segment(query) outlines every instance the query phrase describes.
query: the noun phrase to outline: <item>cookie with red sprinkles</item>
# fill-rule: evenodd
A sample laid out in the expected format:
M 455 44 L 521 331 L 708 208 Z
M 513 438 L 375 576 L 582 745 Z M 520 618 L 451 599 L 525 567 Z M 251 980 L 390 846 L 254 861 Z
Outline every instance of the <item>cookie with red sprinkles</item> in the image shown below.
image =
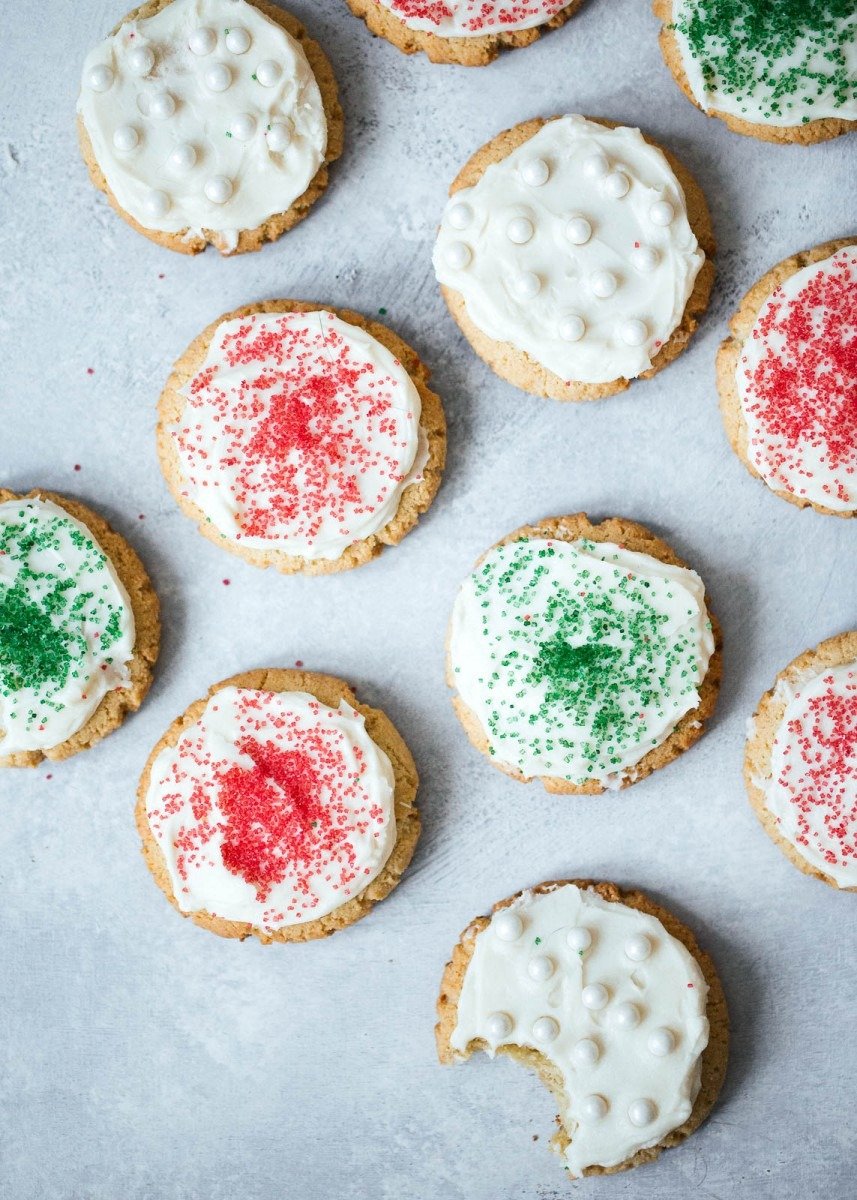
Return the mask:
M 408 55 L 423 52 L 431 62 L 467 66 L 484 66 L 494 61 L 503 50 L 527 46 L 537 40 L 543 31 L 559 28 L 576 13 L 583 0 L 345 0 L 352 12 L 363 19 L 372 33 L 383 38 Z
M 412 857 L 421 827 L 415 801 L 419 779 L 411 753 L 385 713 L 360 702 L 346 683 L 331 676 L 296 670 L 262 669 L 241 674 L 216 684 L 177 719 L 151 753 L 139 784 L 136 819 L 145 861 L 162 891 L 180 914 L 219 936 L 242 939 L 254 936 L 264 943 L 308 940 L 325 937 L 363 917 L 396 886 Z
M 717 360 L 717 378 L 722 416 L 730 444 L 752 475 L 762 479 L 775 494 L 800 507 L 811 507 L 823 514 L 851 517 L 857 512 L 857 302 L 857 238 L 830 241 L 782 261 L 750 289 L 730 323 L 731 335 L 722 343 Z
M 281 299 L 245 306 L 214 321 L 178 360 L 160 399 L 157 443 L 163 474 L 181 509 L 196 522 L 203 535 L 258 567 L 272 566 L 285 573 L 328 574 L 361 565 L 404 537 L 430 505 L 440 485 L 446 451 L 446 427 L 441 399 L 428 387 L 429 372 L 415 351 L 387 327 L 351 311 Z
M 765 693 L 748 725 L 743 774 L 749 799 L 766 833 L 797 869 L 840 890 L 857 892 L 857 632 L 851 631 L 830 638 L 797 657 L 778 674 L 774 686 Z

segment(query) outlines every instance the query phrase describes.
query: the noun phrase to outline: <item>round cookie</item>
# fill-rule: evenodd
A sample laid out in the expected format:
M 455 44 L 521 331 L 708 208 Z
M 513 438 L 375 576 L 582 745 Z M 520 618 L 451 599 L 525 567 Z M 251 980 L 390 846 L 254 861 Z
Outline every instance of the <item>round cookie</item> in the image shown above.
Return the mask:
M 273 566 L 284 573 L 329 573 L 361 565 L 403 538 L 431 504 L 440 485 L 446 452 L 446 428 L 441 400 L 428 386 L 429 372 L 416 353 L 388 328 L 350 311 L 284 300 L 244 306 L 212 322 L 178 360 L 160 399 L 157 448 L 165 478 L 182 510 L 196 522 L 203 535 L 258 567 Z
M 522 527 L 499 542 L 481 558 L 456 597 L 447 642 L 447 683 L 455 689 L 454 708 L 471 742 L 498 768 L 523 783 L 537 778 L 550 793 L 590 795 L 627 787 L 675 759 L 699 739 L 715 706 L 722 670 L 719 627 L 706 606 L 704 584 L 664 542 L 637 523 L 614 517 L 594 525 L 583 512 Z
M 252 935 L 264 943 L 302 941 L 324 937 L 362 918 L 397 885 L 412 856 L 421 830 L 415 799 L 419 780 L 412 755 L 385 713 L 359 702 L 347 683 L 328 675 L 291 670 L 263 669 L 240 674 L 216 684 L 177 719 L 152 751 L 139 783 L 136 821 L 147 866 L 172 906 L 199 926 L 223 937 L 244 939 Z
M 343 118 L 332 68 L 323 52 L 294 17 L 265 0 L 150 0 L 130 13 L 85 60 L 78 104 L 78 136 L 91 179 L 125 221 L 149 239 L 181 253 L 196 254 L 212 243 L 224 254 L 252 251 L 276 239 L 303 219 L 327 186 L 329 165 L 343 149 Z
M 770 142 L 810 144 L 834 138 L 857 127 L 857 13 L 851 0 L 741 0 L 724 5 L 718 0 L 653 0 L 654 15 L 662 22 L 660 42 L 664 60 L 687 98 L 709 116 L 720 118 L 731 131 Z
M 716 360 L 721 412 L 729 441 L 740 460 L 778 496 L 800 507 L 810 506 L 824 514 L 851 517 L 857 509 L 857 369 L 853 332 L 857 317 L 857 241 L 842 238 L 795 255 L 778 264 L 750 289 L 730 323 L 731 335 L 722 343 Z
M 128 712 L 138 709 L 150 687 L 160 639 L 159 602 L 148 576 L 135 551 L 104 519 L 79 502 L 39 488 L 21 496 L 0 487 L 0 677 L 0 767 L 33 767 L 45 759 L 61 760 L 90 747 L 120 725 Z
M 857 632 L 851 631 L 831 638 L 798 656 L 777 677 L 775 684 L 762 698 L 748 726 L 743 774 L 749 799 L 766 833 L 800 871 L 843 891 L 857 891 Z
M 621 891 L 615 884 L 572 880 L 545 883 L 495 904 L 492 917 L 477 917 L 464 931 L 444 972 L 438 1004 L 437 1045 L 441 1063 L 464 1060 L 477 1050 L 509 1056 L 535 1070 L 559 1103 L 558 1130 L 551 1143 L 571 1178 L 617 1172 L 655 1160 L 664 1148 L 678 1145 L 706 1119 L 716 1101 L 726 1073 L 730 1024 L 723 989 L 712 962 L 683 923 L 639 891 Z
M 674 359 L 686 346 L 708 302 L 713 280 L 714 238 L 705 197 L 686 169 L 671 155 L 638 130 L 576 116 L 529 120 L 502 133 L 476 152 L 453 182 L 434 251 L 434 268 L 449 310 L 477 354 L 501 377 L 533 395 L 573 401 L 595 400 L 625 390 L 633 378 L 650 377 Z
M 345 0 L 352 12 L 363 19 L 372 33 L 385 39 L 407 54 L 424 52 L 431 62 L 481 67 L 495 60 L 502 50 L 526 46 L 537 40 L 543 30 L 559 28 L 578 10 L 583 0 L 517 0 L 512 10 L 507 0 Z

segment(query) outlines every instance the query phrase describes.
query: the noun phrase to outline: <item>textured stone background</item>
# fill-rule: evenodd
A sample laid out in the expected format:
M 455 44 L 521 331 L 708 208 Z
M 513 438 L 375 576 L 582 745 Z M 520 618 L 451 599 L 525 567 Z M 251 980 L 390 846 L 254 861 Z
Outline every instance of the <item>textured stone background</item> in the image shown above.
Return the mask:
M 143 710 L 94 751 L 58 765 L 0 779 L 1 1087 L 0 1194 L 13 1200 L 342 1200 L 545 1200 L 570 1194 L 559 1164 L 547 1151 L 554 1105 L 531 1076 L 502 1060 L 441 1070 L 433 1057 L 433 1003 L 442 965 L 462 926 L 496 899 L 543 878 L 583 874 L 643 886 L 694 926 L 721 969 L 735 1022 L 732 1064 L 720 1104 L 704 1129 L 652 1168 L 575 1185 L 572 1195 L 615 1199 L 853 1197 L 855 900 L 800 876 L 767 840 L 747 804 L 739 776 L 745 720 L 779 668 L 806 646 L 855 624 L 851 526 L 794 509 L 752 480 L 728 449 L 717 412 L 713 358 L 734 303 L 764 270 L 790 252 L 853 229 L 854 142 L 782 149 L 734 136 L 685 102 L 661 62 L 646 0 L 590 0 L 568 27 L 482 71 L 436 67 L 372 39 L 340 0 L 290 0 L 329 53 L 341 83 L 349 137 L 326 198 L 302 226 L 256 256 L 183 259 L 137 237 L 90 187 L 76 150 L 73 120 L 83 54 L 122 16 L 122 0 L 33 0 L 0 11 L 0 337 L 2 341 L 0 480 L 21 491 L 38 484 L 77 496 L 104 512 L 143 554 L 162 598 L 165 631 L 158 679 Z M 447 184 L 469 153 L 500 129 L 532 115 L 574 110 L 639 124 L 675 150 L 699 177 L 712 205 L 720 251 L 713 306 L 689 352 L 658 377 L 600 405 L 578 408 L 533 399 L 496 380 L 458 335 L 432 280 L 430 249 Z M 396 551 L 347 576 L 301 580 L 257 571 L 202 540 L 172 504 L 157 468 L 153 435 L 156 397 L 172 362 L 206 322 L 240 303 L 285 295 L 379 311 L 425 356 L 450 420 L 448 476 L 430 515 Z M 457 584 L 491 541 L 525 521 L 577 509 L 636 517 L 666 536 L 704 576 L 726 637 L 726 682 L 713 730 L 681 761 L 625 794 L 596 799 L 553 798 L 505 779 L 471 749 L 454 719 L 442 677 L 443 632 Z M 221 941 L 180 920 L 155 888 L 142 863 L 132 817 L 135 784 L 150 747 L 170 721 L 213 680 L 252 666 L 295 663 L 347 677 L 365 699 L 387 708 L 412 746 L 422 777 L 423 838 L 406 881 L 368 920 L 324 943 L 272 948 Z

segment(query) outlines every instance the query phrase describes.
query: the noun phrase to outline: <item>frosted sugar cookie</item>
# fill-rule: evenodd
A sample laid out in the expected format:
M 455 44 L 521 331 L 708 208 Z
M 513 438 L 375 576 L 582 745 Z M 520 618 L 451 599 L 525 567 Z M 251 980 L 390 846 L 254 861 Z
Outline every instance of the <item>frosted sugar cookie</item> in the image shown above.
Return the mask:
M 591 794 L 629 786 L 677 757 L 700 737 L 715 705 L 721 674 L 718 627 L 708 610 L 703 582 L 664 542 L 636 523 L 616 517 L 593 525 L 583 513 L 520 528 L 484 554 L 460 589 L 453 609 L 448 640 L 447 681 L 455 690 L 454 707 L 470 739 L 499 769 L 524 782 L 537 777 L 549 792 Z
M 102 518 L 80 503 L 40 489 L 21 496 L 0 488 L 0 766 L 35 766 L 45 759 L 60 760 L 88 748 L 121 724 L 128 712 L 138 709 L 148 691 L 159 646 L 160 629 L 158 600 L 141 561 L 123 537 L 113 531 Z
M 247 672 L 217 684 L 179 717 L 152 751 L 140 781 L 136 817 L 146 864 L 172 905 L 199 926 L 224 937 L 283 942 L 322 938 L 361 918 L 396 886 L 414 851 L 421 827 L 415 801 L 418 779 L 413 759 L 398 732 L 382 712 L 359 702 L 347 684 L 328 675 L 271 669 Z
M 848 632 L 829 639 L 796 658 L 778 675 L 774 687 L 763 696 L 749 725 L 745 756 L 745 781 L 750 801 L 766 832 L 798 869 L 841 890 L 857 891 L 857 632 Z
M 705 198 L 688 172 L 669 154 L 636 130 L 578 116 L 528 121 L 502 133 L 474 154 L 453 183 L 434 251 L 435 270 L 450 312 L 477 353 L 503 378 L 532 394 L 566 400 L 593 400 L 624 390 L 632 379 L 652 375 L 683 351 L 707 304 L 713 279 L 714 240 Z
M 689 0 L 654 0 L 654 14 L 663 24 L 659 42 L 666 62 L 687 98 L 708 115 L 720 118 L 732 131 L 768 141 L 811 143 L 833 138 L 854 128 L 857 121 L 857 9 L 851 0 Z
M 264 0 L 151 0 L 130 13 L 85 60 L 78 103 L 78 129 L 83 155 L 93 181 L 124 220 L 152 240 L 179 252 L 195 254 L 211 243 L 225 254 L 254 250 L 284 234 L 304 217 L 327 186 L 329 164 L 342 153 L 343 121 L 334 75 L 324 54 L 294 17 Z
M 639 891 L 624 892 L 613 884 L 580 880 L 544 883 L 496 904 L 491 917 L 477 917 L 464 931 L 445 970 L 438 1002 L 437 1046 L 442 1063 L 468 1059 L 474 1051 L 508 1055 L 534 1069 L 556 1099 L 560 1111 L 552 1144 L 570 1178 L 618 1172 L 656 1159 L 664 1148 L 678 1145 L 702 1123 L 714 1105 L 726 1072 L 729 1029 L 725 997 L 713 964 L 686 927 Z
M 384 38 L 408 54 L 423 51 L 432 62 L 474 66 L 482 66 L 492 62 L 502 50 L 529 45 L 538 38 L 543 30 L 561 27 L 576 11 L 583 0 L 435 0 L 347 0 L 350 9 L 365 21 L 371 32 Z
M 439 487 L 445 459 L 446 433 L 442 402 L 428 387 L 429 372 L 415 352 L 386 327 L 354 313 L 290 301 L 271 301 L 234 310 L 209 326 L 179 359 L 160 400 L 157 446 L 164 475 L 182 510 L 197 522 L 202 534 L 259 567 L 273 566 L 283 572 L 328 573 L 360 565 L 403 538 L 431 503 Z
M 857 511 L 857 348 L 854 332 L 857 321 L 857 241 L 844 238 L 793 256 L 774 267 L 749 291 L 731 322 L 732 334 L 721 344 L 716 367 L 723 420 L 731 445 L 748 470 L 782 498 L 801 507 L 811 506 L 821 513 L 850 517 Z

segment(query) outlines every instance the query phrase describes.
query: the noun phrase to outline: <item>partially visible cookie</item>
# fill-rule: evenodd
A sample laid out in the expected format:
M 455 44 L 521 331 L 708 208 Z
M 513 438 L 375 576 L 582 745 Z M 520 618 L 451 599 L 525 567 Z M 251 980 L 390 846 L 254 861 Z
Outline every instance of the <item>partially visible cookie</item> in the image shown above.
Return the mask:
M 329 164 L 343 152 L 343 120 L 335 78 L 325 54 L 293 16 L 265 0 L 149 0 L 131 12 L 85 60 L 78 104 L 78 134 L 90 177 L 121 217 L 147 238 L 178 252 L 196 254 L 212 243 L 225 255 L 257 250 L 300 222 L 327 186 Z
M 695 180 L 673 156 L 637 130 L 579 116 L 529 120 L 502 133 L 475 153 L 453 182 L 434 251 L 435 271 L 451 314 L 474 349 L 500 377 L 534 395 L 574 401 L 595 400 L 624 390 L 632 379 L 654 375 L 684 350 L 708 302 L 714 275 L 712 257 L 715 247 L 708 206 Z
M 764 694 L 748 727 L 744 772 L 749 799 L 766 833 L 799 870 L 840 890 L 857 891 L 857 632 L 851 631 L 831 638 L 798 656 L 778 674 L 774 687 Z
M 623 891 L 613 884 L 574 880 L 545 883 L 495 904 L 492 917 L 477 917 L 462 934 L 444 973 L 438 1004 L 437 1047 L 443 1064 L 465 1059 L 477 1050 L 510 1056 L 535 1070 L 559 1104 L 558 1130 L 551 1142 L 570 1177 L 614 1173 L 655 1160 L 664 1148 L 676 1146 L 699 1127 L 714 1106 L 725 1076 L 728 1054 L 729 1026 L 725 997 L 713 963 L 686 926 L 640 891 Z
M 750 289 L 730 323 L 731 335 L 722 343 L 717 360 L 717 378 L 722 416 L 730 444 L 752 475 L 762 479 L 775 494 L 800 507 L 810 506 L 824 514 L 851 517 L 857 510 L 857 360 L 854 353 L 854 330 L 857 325 L 857 241 L 852 238 L 829 242 L 792 256 L 777 265 Z
M 176 364 L 159 402 L 158 451 L 164 475 L 182 510 L 196 522 L 203 535 L 258 567 L 272 566 L 285 573 L 328 573 L 359 566 L 402 539 L 430 505 L 440 485 L 446 452 L 446 426 L 441 400 L 428 386 L 429 372 L 415 351 L 385 326 L 348 311 L 283 299 L 242 307 L 218 319 L 198 336 Z
M 550 793 L 595 794 L 628 786 L 675 759 L 699 739 L 716 703 L 721 674 L 720 630 L 707 607 L 703 582 L 665 543 L 636 522 L 616 517 L 594 524 L 582 513 L 521 527 L 482 556 L 456 597 L 448 635 L 447 682 L 456 692 L 453 705 L 471 742 L 499 769 L 524 783 L 537 778 Z
M 687 98 L 709 116 L 720 118 L 731 131 L 770 142 L 809 144 L 827 140 L 857 128 L 857 10 L 851 0 L 804 0 L 789 4 L 757 0 L 653 0 L 654 15 L 662 22 L 660 46 L 667 65 Z
M 61 760 L 90 747 L 121 724 L 128 712 L 138 709 L 150 687 L 160 639 L 159 602 L 142 562 L 124 538 L 111 529 L 104 519 L 79 502 L 39 489 L 22 496 L 0 488 L 0 710 L 0 767 L 34 767 L 45 759 Z
M 146 863 L 170 904 L 200 927 L 227 938 L 257 937 L 262 943 L 301 941 L 325 937 L 361 918 L 398 883 L 413 854 L 421 827 L 415 800 L 419 780 L 411 754 L 387 715 L 360 702 L 346 683 L 331 676 L 292 670 L 262 669 L 241 674 L 216 684 L 173 723 L 150 755 L 139 784 L 136 819 Z

